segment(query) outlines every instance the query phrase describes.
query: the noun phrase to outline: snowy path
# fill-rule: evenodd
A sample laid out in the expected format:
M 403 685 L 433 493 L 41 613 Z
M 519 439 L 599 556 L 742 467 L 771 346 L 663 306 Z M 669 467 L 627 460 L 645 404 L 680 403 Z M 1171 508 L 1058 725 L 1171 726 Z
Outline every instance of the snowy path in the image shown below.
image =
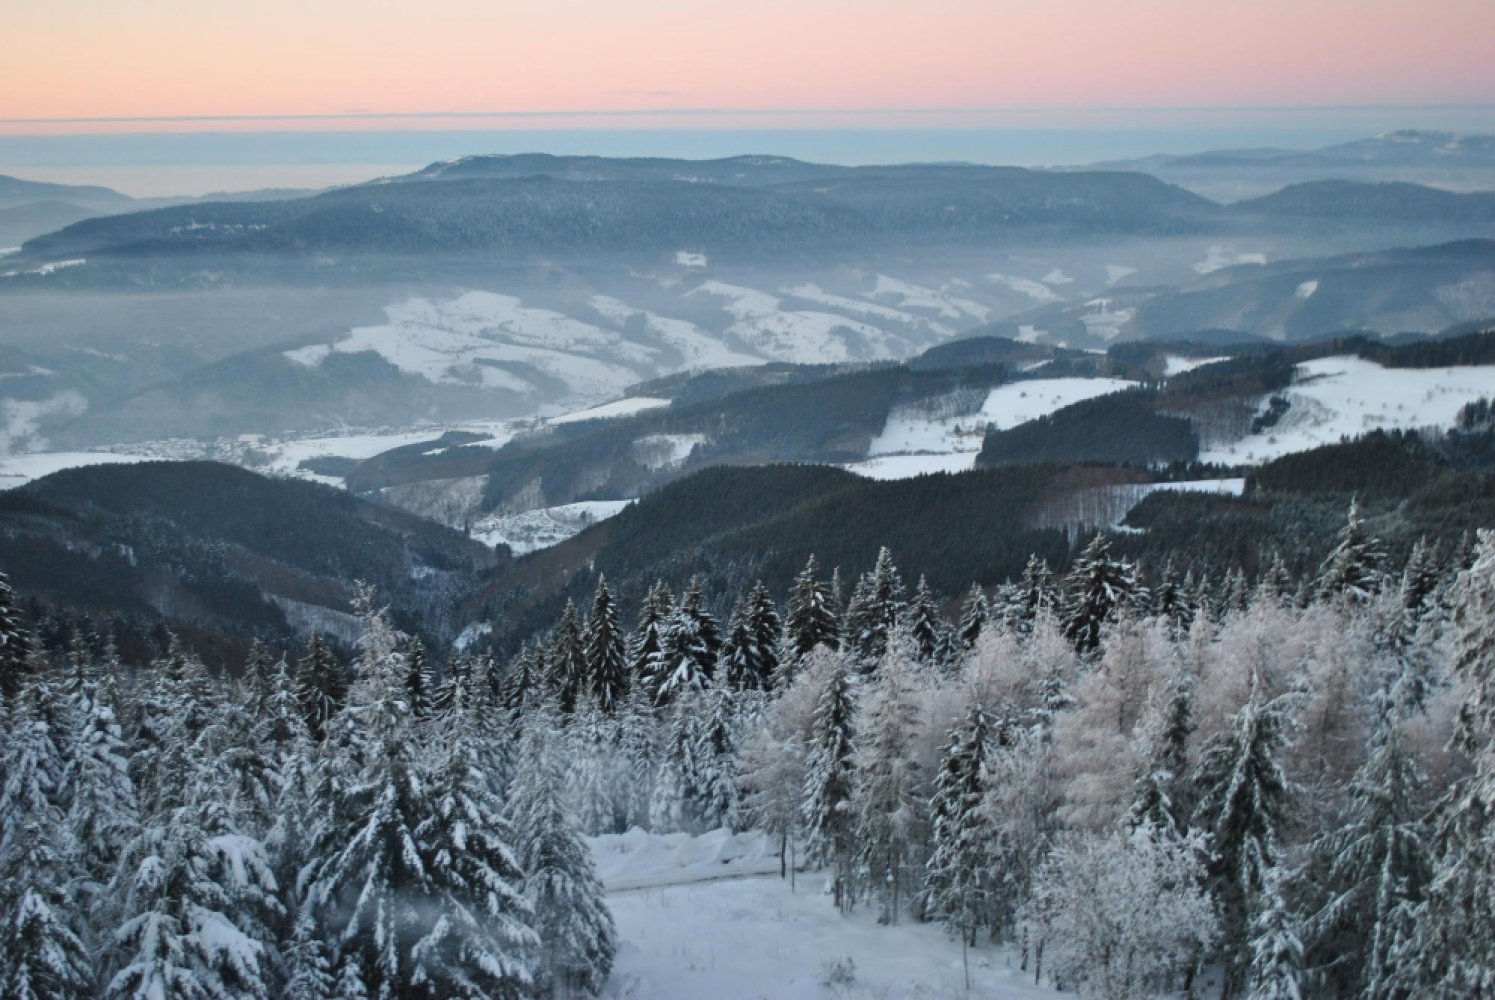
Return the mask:
M 1036 1000 L 1060 995 L 1031 984 L 1031 979 L 1015 968 L 1016 956 L 1008 949 L 985 947 L 970 952 L 972 989 L 964 991 L 960 947 L 939 926 L 906 922 L 894 927 L 878 926 L 874 907 L 863 907 L 843 918 L 822 891 L 824 875 L 801 874 L 794 892 L 778 875 L 777 843 L 762 834 L 715 831 L 695 837 L 683 834 L 653 836 L 636 830 L 622 835 L 592 838 L 591 845 L 618 927 L 620 946 L 614 974 L 604 996 L 610 1000 L 812 1000 L 937 1000 L 976 997 L 998 1000 Z M 851 983 L 826 984 L 829 962 L 848 959 L 855 971 Z

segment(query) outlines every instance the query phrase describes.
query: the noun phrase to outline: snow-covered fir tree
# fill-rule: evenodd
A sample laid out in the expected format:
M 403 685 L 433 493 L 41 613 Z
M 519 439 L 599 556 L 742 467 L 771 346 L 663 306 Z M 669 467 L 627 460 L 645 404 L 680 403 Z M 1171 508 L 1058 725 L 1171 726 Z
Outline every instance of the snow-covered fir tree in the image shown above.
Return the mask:
M 313 737 L 318 740 L 325 737 L 329 723 L 343 705 L 347 697 L 348 683 L 345 671 L 324 639 L 314 631 L 309 638 L 306 653 L 298 662 L 296 678 L 303 712 Z
M 587 667 L 588 689 L 602 711 L 611 715 L 622 705 L 628 694 L 630 681 L 625 653 L 624 640 L 620 627 L 617 607 L 604 577 L 600 575 L 587 623 L 584 641 L 584 653 Z
M 1325 600 L 1341 599 L 1362 603 L 1379 591 L 1383 583 L 1384 549 L 1380 540 L 1369 532 L 1362 519 L 1357 501 L 1352 500 L 1346 522 L 1335 547 L 1325 559 L 1319 571 L 1316 585 L 1318 597 Z
M 937 774 L 931 808 L 931 848 L 925 872 L 925 915 L 943 922 L 949 931 L 969 946 L 975 946 L 982 931 L 991 932 L 996 920 L 994 900 L 996 882 L 1001 876 L 993 863 L 994 838 L 990 818 L 984 807 L 986 791 L 984 774 L 992 737 L 990 721 L 981 706 L 971 706 L 965 718 L 949 732 Z
M 834 600 L 829 588 L 819 577 L 819 568 L 815 556 L 811 554 L 806 565 L 794 581 L 789 599 L 784 629 L 784 636 L 787 649 L 786 664 L 809 654 L 816 646 L 823 645 L 833 650 L 839 648 L 840 628 Z
M 539 940 L 538 986 L 558 996 L 574 990 L 597 994 L 607 980 L 616 950 L 616 931 L 587 848 L 565 808 L 562 796 L 564 762 L 553 748 L 555 717 L 543 706 L 527 716 L 514 783 L 509 791 L 509 807 L 515 835 L 515 855 L 524 874 L 523 893 L 534 911 L 534 928 Z
M 1133 568 L 1125 563 L 1111 558 L 1109 542 L 1103 533 L 1097 533 L 1077 559 L 1067 578 L 1063 614 L 1064 633 L 1081 653 L 1090 653 L 1100 645 L 1102 628 L 1114 611 L 1131 599 L 1136 586 Z
M 844 659 L 836 656 L 821 680 L 806 751 L 804 789 L 802 807 L 806 837 L 806 854 L 810 860 L 832 867 L 832 891 L 837 906 L 845 910 L 851 903 L 850 875 L 855 846 L 855 703 Z
M 936 603 L 925 576 L 921 575 L 914 594 L 905 612 L 905 627 L 912 640 L 913 648 L 921 660 L 926 663 L 935 661 L 939 652 L 945 647 L 945 626 L 939 615 Z
M 925 820 L 924 803 L 919 800 L 922 774 L 915 750 L 918 717 L 907 655 L 895 647 L 889 651 L 867 696 L 859 732 L 855 770 L 857 815 L 856 836 L 859 847 L 859 865 L 870 891 L 883 901 L 882 922 L 897 923 L 901 906 L 914 882 L 918 840 Z
M 1283 894 L 1282 883 L 1284 879 L 1279 870 L 1271 869 L 1263 880 L 1263 886 L 1253 901 L 1253 912 L 1250 929 L 1250 945 L 1251 955 L 1248 996 L 1262 1000 L 1301 1000 L 1303 993 L 1304 965 L 1303 946 L 1296 922 Z
M 968 650 L 972 648 L 986 626 L 990 615 L 990 609 L 984 592 L 979 585 L 973 583 L 962 605 L 957 631 L 962 648 Z
M 581 624 L 575 602 L 568 600 L 559 622 L 551 636 L 549 643 L 547 687 L 562 713 L 567 714 L 573 711 L 578 699 L 589 685 L 589 670 Z
M 886 649 L 889 639 L 903 616 L 906 602 L 904 585 L 889 548 L 883 547 L 879 551 L 875 566 L 859 579 L 845 615 L 845 631 L 848 647 L 860 657 L 864 665 L 870 667 Z

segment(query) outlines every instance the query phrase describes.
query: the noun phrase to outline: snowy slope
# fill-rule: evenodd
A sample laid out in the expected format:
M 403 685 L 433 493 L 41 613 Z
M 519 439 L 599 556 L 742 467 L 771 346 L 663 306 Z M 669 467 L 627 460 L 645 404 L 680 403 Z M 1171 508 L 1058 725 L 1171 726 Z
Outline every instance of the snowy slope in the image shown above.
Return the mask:
M 507 545 L 515 555 L 522 555 L 558 544 L 572 537 L 591 525 L 616 515 L 631 504 L 633 500 L 585 501 L 509 514 L 489 514 L 472 525 L 469 535 L 489 546 Z
M 1461 407 L 1477 398 L 1495 396 L 1495 366 L 1416 369 L 1387 369 L 1373 362 L 1354 357 L 1335 356 L 1298 364 L 1293 384 L 1278 394 L 1290 404 L 1286 413 L 1276 425 L 1236 441 L 1211 447 L 1200 455 L 1202 461 L 1228 463 L 1258 463 L 1380 429 L 1449 428 Z M 1258 412 L 1266 412 L 1269 397 L 1262 398 Z
M 867 460 L 845 466 L 850 471 L 875 479 L 897 479 L 935 472 L 957 472 L 972 469 L 988 425 L 1001 431 L 1050 414 L 1072 403 L 1132 387 L 1138 383 L 1112 378 L 1057 378 L 1020 381 L 997 387 L 990 391 L 977 412 L 953 416 L 939 415 L 941 408 L 939 399 L 892 409 L 881 432 L 870 442 Z
M 0 456 L 0 489 L 8 489 L 22 485 L 64 469 L 101 464 L 116 464 L 148 461 L 145 456 L 97 452 L 49 452 L 14 456 Z

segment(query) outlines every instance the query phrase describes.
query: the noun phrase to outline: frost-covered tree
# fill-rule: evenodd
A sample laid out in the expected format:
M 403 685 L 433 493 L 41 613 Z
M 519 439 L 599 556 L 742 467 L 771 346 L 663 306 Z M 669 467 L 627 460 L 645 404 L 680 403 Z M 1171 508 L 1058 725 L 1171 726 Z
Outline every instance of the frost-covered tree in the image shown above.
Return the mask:
M 1250 972 L 1248 996 L 1262 1000 L 1302 1000 L 1304 968 L 1303 947 L 1296 920 L 1283 896 L 1281 875 L 1276 868 L 1267 873 L 1262 889 L 1255 897 L 1250 932 Z
M 1002 608 L 1002 618 L 1018 631 L 1027 631 L 1044 610 L 1058 611 L 1059 599 L 1047 561 L 1031 555 L 1017 584 L 1010 593 Z
M 412 638 L 407 644 L 405 652 L 406 698 L 407 709 L 414 720 L 423 720 L 432 714 L 435 699 L 436 686 L 424 645 L 419 638 Z
M 596 591 L 587 624 L 584 645 L 590 692 L 603 712 L 610 715 L 617 711 L 626 698 L 629 690 L 629 676 L 622 632 L 619 625 L 617 606 L 607 586 L 605 577 L 599 575 Z
M 306 653 L 297 663 L 296 679 L 302 708 L 308 728 L 317 741 L 325 738 L 329 722 L 341 708 L 347 697 L 348 683 L 345 671 L 323 638 L 314 631 L 309 638 Z
M 851 903 L 849 879 L 855 844 L 855 704 L 844 660 L 837 656 L 822 677 L 807 746 L 802 808 L 806 835 L 807 857 L 813 862 L 832 866 L 834 900 L 838 908 L 847 909 Z
M 69 755 L 65 780 L 67 790 L 66 823 L 74 842 L 82 847 L 82 865 L 95 886 L 102 886 L 111 876 L 126 844 L 136 835 L 139 819 L 136 792 L 130 776 L 130 752 L 106 689 L 89 679 L 73 694 L 71 718 L 75 727 L 69 738 Z
M 1290 804 L 1291 790 L 1280 761 L 1294 723 L 1291 710 L 1292 694 L 1268 698 L 1254 680 L 1249 698 L 1232 720 L 1233 726 L 1212 739 L 1202 750 L 1196 782 L 1201 793 L 1193 824 L 1212 835 L 1210 877 L 1222 910 L 1223 938 L 1231 980 L 1244 983 L 1252 901 L 1265 887 L 1268 872 L 1279 862 L 1279 836 Z
M 44 816 L 27 818 L 0 864 L 3 886 L 0 890 L 0 932 L 4 933 L 5 946 L 0 955 L 0 994 L 11 1000 L 70 1000 L 92 995 L 93 962 L 79 931 L 81 913 L 69 889 L 79 872 L 67 848 L 73 844 L 68 837 L 60 838 Z
M 886 649 L 890 638 L 903 615 L 906 601 L 904 585 L 889 548 L 882 547 L 873 568 L 859 579 L 846 613 L 846 637 L 849 646 L 869 668 Z
M 737 690 L 766 690 L 773 686 L 779 667 L 778 649 L 781 633 L 779 616 L 765 587 L 759 580 L 746 598 L 735 607 L 729 626 L 728 637 L 720 651 L 725 682 Z
M 656 696 L 660 702 L 666 702 L 687 691 L 703 691 L 709 686 L 713 678 L 721 642 L 715 619 L 704 609 L 700 580 L 693 579 L 679 606 L 665 623 L 660 639 L 660 648 L 655 665 L 649 671 L 657 679 Z
M 30 672 L 29 660 L 33 645 L 33 636 L 23 621 L 15 602 L 15 596 L 8 578 L 4 573 L 0 573 L 0 699 L 9 702 L 14 700 L 20 689 L 23 678 Z
M 1380 540 L 1369 532 L 1362 519 L 1357 501 L 1352 500 L 1345 527 L 1341 531 L 1337 544 L 1320 567 L 1316 587 L 1318 597 L 1323 600 L 1345 599 L 1355 603 L 1364 603 L 1382 587 L 1385 552 Z
M 596 995 L 608 979 L 616 949 L 614 925 L 588 850 L 563 804 L 564 763 L 553 748 L 555 719 L 544 709 L 533 712 L 526 721 L 515 779 L 509 795 L 509 809 L 515 832 L 515 854 L 524 873 L 523 891 L 532 906 L 539 943 L 538 986 L 554 992 L 582 990 Z
M 736 699 L 731 689 L 719 684 L 707 696 L 708 717 L 700 730 L 695 779 L 701 820 L 708 829 L 719 828 L 736 829 L 739 825 L 740 790 L 736 755 L 737 732 Z
M 1111 558 L 1109 542 L 1103 533 L 1097 533 L 1076 560 L 1066 581 L 1062 622 L 1065 634 L 1081 653 L 1090 653 L 1100 645 L 1103 625 L 1116 609 L 1130 600 L 1136 588 L 1135 573 L 1130 565 Z
M 1324 868 L 1322 906 L 1306 921 L 1305 934 L 1313 964 L 1323 967 L 1329 984 L 1338 991 L 1375 999 L 1405 995 L 1410 982 L 1402 951 L 1413 929 L 1413 917 L 1430 877 L 1431 858 L 1424 822 L 1427 811 L 1426 778 L 1405 743 L 1399 724 L 1388 720 L 1373 752 L 1351 781 L 1348 807 L 1342 823 L 1313 842 L 1312 851 Z
M 840 630 L 834 599 L 827 585 L 819 579 L 819 568 L 815 556 L 811 554 L 805 567 L 794 580 L 788 605 L 784 631 L 784 637 L 787 648 L 786 664 L 809 654 L 816 646 L 824 645 L 833 650 L 839 648 Z
M 944 624 L 940 619 L 936 603 L 925 576 L 921 575 L 914 594 L 906 610 L 904 620 L 906 629 L 912 641 L 913 647 L 920 659 L 925 663 L 933 662 L 944 645 Z
M 980 931 L 993 929 L 996 919 L 994 891 L 1001 873 L 995 870 L 993 851 L 996 845 L 990 817 L 984 806 L 986 793 L 985 774 L 993 727 L 981 706 L 972 706 L 963 721 L 950 730 L 935 781 L 935 789 L 931 804 L 931 850 L 925 870 L 925 916 L 940 920 L 968 946 L 976 945 Z
M 1180 671 L 1169 682 L 1167 699 L 1160 714 L 1146 732 L 1148 747 L 1146 765 L 1135 782 L 1128 821 L 1132 828 L 1147 824 L 1166 834 L 1181 833 L 1191 812 L 1191 803 L 1182 800 L 1187 798 L 1186 781 L 1189 763 L 1189 745 L 1195 729 L 1194 710 L 1194 686 L 1192 677 Z
M 630 674 L 634 685 L 641 686 L 653 696 L 658 690 L 661 680 L 654 672 L 659 668 L 662 645 L 662 634 L 674 610 L 674 599 L 663 581 L 657 581 L 646 596 L 637 626 L 630 638 L 627 651 Z
M 990 617 L 990 608 L 984 592 L 979 585 L 973 583 L 961 607 L 961 612 L 957 630 L 961 647 L 967 650 L 973 648 L 986 626 Z
M 536 914 L 522 891 L 523 874 L 511 847 L 513 832 L 491 778 L 493 751 L 472 708 L 460 705 L 450 723 L 446 756 L 431 779 L 427 793 L 431 806 L 415 831 L 415 838 L 424 857 L 431 884 L 430 916 L 418 915 L 422 932 L 411 948 L 408 985 L 437 996 L 514 1000 L 530 997 L 539 942 L 531 926 Z
M 572 712 L 579 698 L 588 685 L 589 671 L 581 625 L 575 603 L 568 600 L 559 622 L 550 638 L 549 645 L 547 687 L 562 713 L 567 714 Z
M 1495 996 L 1495 901 L 1495 759 L 1495 627 L 1495 530 L 1481 529 L 1470 567 L 1461 574 L 1451 592 L 1453 608 L 1452 634 L 1453 672 L 1467 694 L 1458 716 L 1453 746 L 1470 761 L 1470 772 L 1455 783 L 1442 805 L 1436 837 L 1436 858 L 1426 900 L 1417 913 L 1418 934 L 1416 952 L 1422 986 L 1434 996 Z
M 918 854 L 919 833 L 924 820 L 924 803 L 920 801 L 921 767 L 915 752 L 916 731 L 919 721 L 906 659 L 886 657 L 867 696 L 858 741 L 855 770 L 859 869 L 865 874 L 869 889 L 882 899 L 882 922 L 896 923 Z
M 1057 845 L 1036 875 L 1028 916 L 1040 958 L 1034 977 L 1048 976 L 1059 988 L 1076 989 L 1083 995 L 1112 998 L 1147 997 L 1173 992 L 1183 975 L 1215 941 L 1219 925 L 1211 902 L 1202 887 L 1204 840 L 1198 833 L 1179 839 L 1144 825 L 1134 830 L 1070 836 Z

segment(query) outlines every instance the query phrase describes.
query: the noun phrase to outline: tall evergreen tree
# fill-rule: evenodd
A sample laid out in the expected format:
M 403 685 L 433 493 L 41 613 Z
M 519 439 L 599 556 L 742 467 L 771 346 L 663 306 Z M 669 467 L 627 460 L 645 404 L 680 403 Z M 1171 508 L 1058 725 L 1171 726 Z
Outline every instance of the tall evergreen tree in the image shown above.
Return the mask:
M 903 614 L 906 601 L 903 584 L 889 548 L 882 547 L 873 568 L 859 579 L 846 613 L 846 631 L 849 648 L 861 658 L 868 670 L 886 649 L 889 640 Z
M 1229 977 L 1235 984 L 1243 984 L 1249 971 L 1242 958 L 1248 953 L 1252 901 L 1266 886 L 1267 873 L 1279 862 L 1279 832 L 1285 820 L 1291 793 L 1280 759 L 1293 724 L 1289 694 L 1267 699 L 1254 675 L 1249 698 L 1232 720 L 1232 726 L 1211 740 L 1202 751 L 1197 780 L 1202 795 L 1195 812 L 1195 826 L 1213 835 L 1210 871 L 1215 894 L 1220 903 Z
M 1458 717 L 1453 746 L 1470 760 L 1470 772 L 1455 783 L 1442 804 L 1436 838 L 1436 857 L 1425 903 L 1417 910 L 1418 935 L 1416 953 L 1422 985 L 1433 996 L 1495 997 L 1495 909 L 1495 744 L 1495 606 L 1495 530 L 1480 529 L 1471 567 L 1461 573 L 1453 589 L 1453 672 L 1469 691 Z
M 646 597 L 637 626 L 631 637 L 627 652 L 632 683 L 649 692 L 651 696 L 656 695 L 663 680 L 657 673 L 661 665 L 662 635 L 674 611 L 674 600 L 663 581 L 657 581 Z
M 28 820 L 16 837 L 11 851 L 0 866 L 5 888 L 0 889 L 0 927 L 6 944 L 0 956 L 0 994 L 10 1000 L 72 1000 L 92 995 L 93 961 L 78 930 L 79 911 L 67 888 L 76 875 L 66 850 L 56 847 L 56 833 L 39 817 Z
M 981 707 L 972 705 L 965 719 L 951 730 L 943 752 L 931 806 L 932 819 L 931 848 L 925 875 L 925 913 L 940 920 L 969 947 L 976 944 L 979 931 L 993 928 L 996 916 L 994 904 L 996 881 L 1000 876 L 992 862 L 996 838 L 985 805 L 986 788 L 984 772 L 992 737 L 990 720 Z
M 857 841 L 859 866 L 873 891 L 883 899 L 883 922 L 896 923 L 915 859 L 923 812 L 919 799 L 920 767 L 914 745 L 918 728 L 918 712 L 904 661 L 885 662 L 868 696 L 864 722 L 859 733 L 856 766 Z
M 1345 599 L 1355 603 L 1363 603 L 1382 588 L 1385 556 L 1382 544 L 1364 525 L 1357 501 L 1352 501 L 1345 526 L 1341 532 L 1337 543 L 1320 568 L 1317 583 L 1317 596 L 1323 600 Z
M 1077 559 L 1067 579 L 1063 620 L 1064 633 L 1082 654 L 1091 653 L 1100 645 L 1102 628 L 1113 612 L 1130 600 L 1136 585 L 1132 566 L 1111 558 L 1109 541 L 1099 531 Z
M 574 602 L 568 600 L 559 623 L 551 636 L 549 658 L 547 684 L 562 713 L 570 715 L 590 678 L 581 625 Z
M 805 656 L 818 645 L 824 645 L 833 650 L 840 648 L 840 628 L 831 593 L 818 576 L 819 570 L 815 555 L 811 555 L 805 567 L 795 579 L 789 600 L 784 632 L 788 655 L 785 660 L 794 660 Z
M 825 676 L 817 699 L 807 752 L 803 804 L 808 856 L 811 861 L 830 865 L 833 870 L 833 889 L 836 905 L 845 910 L 851 903 L 849 880 L 854 853 L 855 823 L 854 781 L 855 761 L 854 701 L 844 660 L 838 656 Z
M 589 682 L 588 688 L 602 711 L 610 715 L 616 712 L 627 697 L 630 679 L 626 660 L 623 637 L 619 624 L 617 607 L 607 586 L 605 577 L 600 575 L 586 629 L 584 651 Z
M 961 646 L 967 650 L 974 648 L 977 640 L 987 625 L 990 615 L 990 609 L 984 593 L 979 585 L 973 583 L 963 604 L 958 629 Z
M 752 638 L 754 653 L 754 666 L 758 679 L 752 688 L 766 690 L 772 686 L 779 669 L 780 648 L 783 632 L 783 626 L 778 612 L 767 589 L 761 580 L 756 582 L 748 597 L 746 618 L 749 634 Z
M 330 721 L 341 708 L 347 697 L 348 683 L 345 671 L 323 638 L 314 631 L 309 638 L 306 654 L 298 661 L 296 678 L 303 711 L 310 731 L 317 741 L 325 738 Z
M 1280 874 L 1274 869 L 1267 873 L 1262 889 L 1256 896 L 1251 926 L 1249 986 L 1248 996 L 1260 1000 L 1301 1000 L 1304 974 L 1303 946 L 1292 914 L 1283 896 Z
M 914 594 L 907 608 L 905 616 L 906 627 L 919 659 L 926 663 L 933 662 L 944 645 L 944 624 L 940 619 L 936 603 L 925 576 L 921 575 Z
M 525 724 L 518 770 L 508 799 L 514 825 L 516 856 L 524 873 L 523 890 L 533 909 L 539 942 L 538 986 L 554 992 L 580 990 L 595 994 L 601 990 L 610 972 L 616 949 L 614 924 L 588 850 L 565 809 L 561 795 L 564 764 L 552 748 L 554 720 L 544 709 L 533 712 Z
M 15 699 L 20 689 L 22 680 L 29 671 L 29 659 L 33 646 L 33 637 L 23 621 L 15 601 L 15 596 L 8 578 L 4 573 L 0 573 L 0 698 L 8 702 Z

